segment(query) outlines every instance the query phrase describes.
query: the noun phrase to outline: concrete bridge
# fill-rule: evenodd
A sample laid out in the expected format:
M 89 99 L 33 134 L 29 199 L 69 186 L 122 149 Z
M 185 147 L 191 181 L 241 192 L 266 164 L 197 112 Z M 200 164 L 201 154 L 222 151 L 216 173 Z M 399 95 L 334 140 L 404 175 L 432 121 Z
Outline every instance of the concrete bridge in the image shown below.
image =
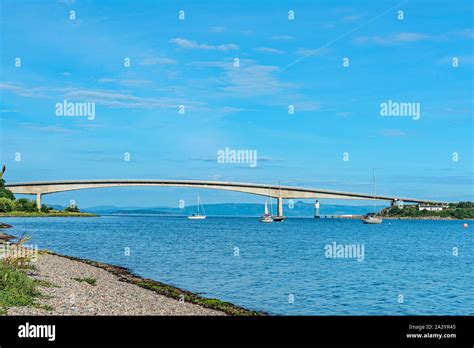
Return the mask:
M 112 187 L 149 186 L 160 186 L 214 189 L 241 192 L 275 198 L 278 200 L 277 216 L 283 216 L 283 199 L 290 199 L 294 198 L 307 199 L 315 198 L 320 199 L 345 199 L 368 200 L 380 200 L 389 201 L 393 204 L 400 202 L 416 203 L 437 205 L 444 203 L 434 201 L 419 199 L 348 192 L 308 188 L 247 183 L 231 182 L 186 180 L 152 180 L 119 179 L 115 180 L 81 180 L 38 182 L 10 183 L 4 185 L 15 194 L 32 194 L 36 195 L 37 208 L 41 208 L 41 201 L 42 195 L 60 192 L 76 190 Z

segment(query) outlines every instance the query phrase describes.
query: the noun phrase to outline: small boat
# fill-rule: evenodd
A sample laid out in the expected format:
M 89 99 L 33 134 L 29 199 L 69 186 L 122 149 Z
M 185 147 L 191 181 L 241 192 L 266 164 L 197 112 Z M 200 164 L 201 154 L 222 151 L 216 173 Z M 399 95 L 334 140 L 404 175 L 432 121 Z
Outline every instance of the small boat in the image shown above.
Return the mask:
M 198 200 L 197 205 L 197 212 L 188 217 L 188 219 L 199 220 L 206 219 L 206 217 L 204 207 L 201 203 L 200 201 L 200 197 L 198 195 L 197 200 Z M 202 206 L 202 211 L 203 209 L 204 214 L 200 214 L 200 206 Z
M 273 218 L 272 217 L 269 213 L 268 209 L 267 202 L 265 202 L 265 211 L 261 218 L 260 217 L 260 222 L 265 223 L 271 223 L 273 222 Z
M 382 219 L 378 217 L 374 214 L 370 214 L 372 213 L 366 215 L 362 218 L 362 222 L 365 224 L 380 224 L 382 223 Z
M 273 216 L 272 219 L 275 222 L 283 222 L 285 218 L 284 216 Z

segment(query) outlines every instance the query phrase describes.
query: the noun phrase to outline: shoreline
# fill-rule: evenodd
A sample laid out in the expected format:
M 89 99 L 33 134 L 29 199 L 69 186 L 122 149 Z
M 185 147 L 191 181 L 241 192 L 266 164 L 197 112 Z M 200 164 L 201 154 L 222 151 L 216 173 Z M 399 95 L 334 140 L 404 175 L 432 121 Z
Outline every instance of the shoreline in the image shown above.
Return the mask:
M 104 214 L 84 213 L 69 213 L 65 214 L 61 213 L 22 213 L 17 215 L 8 213 L 0 213 L 0 218 L 5 217 L 9 218 L 16 217 L 40 217 L 38 218 L 47 217 L 96 217 L 107 216 L 122 217 L 120 216 L 129 217 L 179 217 L 186 218 L 188 215 L 169 215 L 147 214 Z M 459 221 L 474 221 L 474 219 L 463 219 L 451 217 L 444 217 L 432 216 L 420 217 L 386 216 L 380 215 L 381 219 L 394 220 L 420 220 Z M 326 220 L 359 220 L 363 218 L 363 215 L 357 216 L 332 216 L 326 215 L 329 217 L 321 217 L 317 219 L 311 216 L 307 217 L 303 216 L 285 217 L 285 220 L 292 219 L 303 219 Z M 252 218 L 259 219 L 259 216 L 235 216 L 217 215 L 215 216 L 208 216 L 208 218 Z M 7 227 L 0 227 L 1 228 L 9 228 Z
M 0 213 L 0 217 L 97 217 L 101 215 L 90 213 L 77 212 L 79 213 L 72 212 L 61 212 L 57 211 L 59 212 L 44 213 L 40 212 L 16 212 L 4 213 Z
M 450 217 L 438 217 L 434 216 L 424 217 L 392 217 L 380 216 L 384 219 L 391 220 L 430 220 L 437 221 L 435 220 L 446 221 L 450 221 L 448 220 L 457 221 L 473 221 L 474 219 L 462 219 Z
M 36 268 L 28 273 L 28 277 L 38 280 L 43 283 L 39 285 L 39 290 L 42 294 L 38 299 L 41 305 L 50 307 L 50 310 L 42 309 L 35 307 L 9 307 L 6 315 L 163 315 L 169 316 L 182 315 L 192 315 L 196 316 L 209 315 L 254 316 L 265 315 L 265 313 L 253 311 L 213 298 L 206 298 L 192 292 L 139 276 L 124 267 L 72 256 L 58 254 L 47 250 L 41 250 L 38 255 L 38 260 L 32 265 Z M 46 287 L 44 283 L 50 283 Z
M 158 294 L 177 301 L 184 300 L 184 302 L 200 306 L 205 308 L 223 312 L 228 315 L 258 316 L 266 314 L 265 313 L 250 310 L 240 307 L 229 302 L 225 302 L 214 298 L 209 298 L 203 297 L 195 293 L 148 278 L 142 277 L 134 273 L 125 267 L 67 255 L 58 254 L 47 250 L 47 254 L 64 258 L 77 262 L 80 262 L 106 271 L 116 276 L 119 281 L 125 282 L 154 292 Z

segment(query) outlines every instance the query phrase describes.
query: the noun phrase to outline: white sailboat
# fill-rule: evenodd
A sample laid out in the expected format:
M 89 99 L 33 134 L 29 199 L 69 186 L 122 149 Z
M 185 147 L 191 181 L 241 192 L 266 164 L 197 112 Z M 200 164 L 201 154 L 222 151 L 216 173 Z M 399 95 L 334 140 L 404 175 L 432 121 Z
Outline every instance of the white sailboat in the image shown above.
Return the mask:
M 367 214 L 362 218 L 362 222 L 365 224 L 381 224 L 383 219 L 377 216 L 376 217 L 375 208 L 375 201 L 376 191 L 376 187 L 375 170 L 373 170 L 373 182 L 374 196 L 373 213 L 369 213 Z
M 198 195 L 197 200 L 197 213 L 195 213 L 190 216 L 188 216 L 188 219 L 195 219 L 197 220 L 202 219 L 206 219 L 206 214 L 203 206 L 200 201 L 200 197 Z M 202 206 L 202 209 L 204 214 L 200 214 L 200 206 Z
M 268 208 L 267 201 L 265 201 L 265 209 L 264 213 L 260 219 L 260 222 L 265 223 L 269 223 L 273 222 L 273 220 L 271 216 L 271 214 L 269 214 Z

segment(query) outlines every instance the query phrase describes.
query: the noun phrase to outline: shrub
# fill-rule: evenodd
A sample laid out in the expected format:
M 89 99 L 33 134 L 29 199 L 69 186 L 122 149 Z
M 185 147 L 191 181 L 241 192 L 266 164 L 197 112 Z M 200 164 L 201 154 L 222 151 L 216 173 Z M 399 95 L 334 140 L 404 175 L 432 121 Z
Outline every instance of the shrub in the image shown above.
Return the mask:
M 6 198 L 11 200 L 15 200 L 15 196 L 14 195 L 10 190 L 3 187 L 0 187 L 0 198 Z
M 47 213 L 52 210 L 52 208 L 48 206 L 43 204 L 41 207 L 41 212 Z
M 64 211 L 69 212 L 80 212 L 79 208 L 78 207 L 74 205 L 75 206 L 69 206 L 64 209 Z
M 32 212 L 37 212 L 38 210 L 35 201 L 24 198 L 22 198 L 15 201 L 15 209 L 13 209 L 17 211 Z
M 0 212 L 9 212 L 13 211 L 15 206 L 15 202 L 7 198 L 3 197 L 1 197 L 0 200 Z

